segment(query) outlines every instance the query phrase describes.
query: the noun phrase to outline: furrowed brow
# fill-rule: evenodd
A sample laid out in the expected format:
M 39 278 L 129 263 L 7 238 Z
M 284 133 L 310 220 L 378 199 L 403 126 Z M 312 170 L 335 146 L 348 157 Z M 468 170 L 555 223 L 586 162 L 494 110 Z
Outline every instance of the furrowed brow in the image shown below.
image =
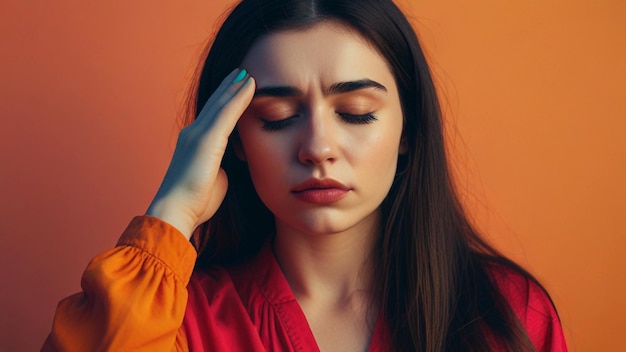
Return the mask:
M 254 98 L 261 97 L 294 97 L 301 96 L 302 92 L 298 88 L 287 86 L 272 86 L 268 87 L 260 88 L 255 91 Z
M 355 91 L 365 89 L 373 89 L 387 92 L 387 88 L 378 82 L 368 79 L 361 79 L 363 80 L 340 82 L 332 84 L 326 93 L 326 95 L 336 95 Z M 254 95 L 255 98 L 262 97 L 295 97 L 303 95 L 302 91 L 295 87 L 289 86 L 270 86 L 257 89 Z
M 375 81 L 368 79 L 363 79 L 355 81 L 339 82 L 330 86 L 327 93 L 329 95 L 336 95 L 350 92 L 358 90 L 371 88 L 385 92 L 387 92 L 387 88 L 381 84 Z

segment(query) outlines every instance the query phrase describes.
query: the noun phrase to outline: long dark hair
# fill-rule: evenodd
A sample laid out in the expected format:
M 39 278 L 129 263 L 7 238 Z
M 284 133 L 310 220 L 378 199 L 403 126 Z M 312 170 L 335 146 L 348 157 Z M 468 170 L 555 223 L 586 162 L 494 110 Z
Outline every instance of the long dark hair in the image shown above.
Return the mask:
M 221 27 L 208 51 L 190 96 L 188 118 L 192 121 L 224 77 L 241 63 L 252 45 L 261 37 L 279 31 L 304 29 L 323 21 L 338 21 L 357 31 L 375 47 L 387 61 L 397 84 L 404 116 L 404 137 L 408 146 L 408 153 L 400 157 L 397 176 L 382 206 L 383 229 L 375 254 L 377 287 L 376 297 L 388 324 L 392 351 L 488 351 L 492 349 L 515 351 L 530 351 L 534 349 L 523 327 L 489 275 L 486 266 L 495 264 L 512 269 L 536 282 L 527 272 L 501 255 L 484 241 L 470 224 L 458 199 L 447 162 L 439 103 L 429 68 L 414 31 L 402 12 L 389 0 L 243 0 L 231 12 Z M 193 240 L 200 253 L 197 266 L 202 267 L 215 264 L 226 265 L 252 257 L 274 232 L 273 216 L 256 195 L 246 164 L 237 159 L 230 142 L 222 164 L 230 183 L 225 200 L 214 217 L 196 230 Z M 230 138 L 238 138 L 235 132 Z

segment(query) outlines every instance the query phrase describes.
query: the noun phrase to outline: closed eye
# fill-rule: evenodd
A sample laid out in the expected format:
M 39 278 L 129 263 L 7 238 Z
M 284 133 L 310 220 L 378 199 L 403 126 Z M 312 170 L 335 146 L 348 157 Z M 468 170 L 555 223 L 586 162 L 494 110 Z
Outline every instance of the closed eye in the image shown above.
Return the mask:
M 262 124 L 263 122 L 262 128 L 263 130 L 270 131 L 277 131 L 285 128 L 292 124 L 298 116 L 299 115 L 296 115 L 280 120 L 269 120 L 261 118 Z
M 360 114 L 356 114 L 342 113 L 338 112 L 337 114 L 347 123 L 354 124 L 369 124 L 373 122 L 379 120 L 372 113 Z
M 262 124 L 262 129 L 268 131 L 278 131 L 288 127 L 300 116 L 298 114 L 293 116 L 279 120 L 269 120 L 261 118 Z M 338 113 L 336 114 L 345 122 L 351 124 L 369 124 L 373 122 L 379 120 L 372 113 L 360 114 Z

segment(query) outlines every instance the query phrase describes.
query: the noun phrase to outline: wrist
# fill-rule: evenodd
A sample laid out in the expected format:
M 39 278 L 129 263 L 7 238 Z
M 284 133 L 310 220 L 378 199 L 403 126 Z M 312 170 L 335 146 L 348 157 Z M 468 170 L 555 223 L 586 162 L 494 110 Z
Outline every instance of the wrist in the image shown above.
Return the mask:
M 196 226 L 195 222 L 191 218 L 188 214 L 180 211 L 181 208 L 170 202 L 154 200 L 146 210 L 145 215 L 151 216 L 167 223 L 175 228 L 179 231 L 189 240 Z

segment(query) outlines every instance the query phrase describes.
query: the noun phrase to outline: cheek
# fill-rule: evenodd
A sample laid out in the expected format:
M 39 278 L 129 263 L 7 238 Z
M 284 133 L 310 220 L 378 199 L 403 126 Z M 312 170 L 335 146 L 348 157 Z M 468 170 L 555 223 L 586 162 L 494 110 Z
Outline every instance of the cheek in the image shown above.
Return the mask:
M 389 138 L 389 136 L 380 136 L 377 140 L 373 140 L 367 145 L 367 149 L 362 154 L 364 159 L 360 161 L 367 169 L 371 171 L 372 175 L 376 175 L 376 178 L 380 177 L 386 179 L 391 175 L 395 175 L 398 153 L 398 142 L 393 138 Z M 382 182 L 384 180 L 380 179 L 378 181 Z
M 265 184 L 277 179 L 279 175 L 283 175 L 285 171 L 288 148 L 283 140 L 278 137 L 262 131 L 255 126 L 251 129 L 243 128 L 239 130 L 243 152 L 254 183 L 256 185 Z
M 352 159 L 361 166 L 372 170 L 376 175 L 384 174 L 389 171 L 395 174 L 395 168 L 399 152 L 399 147 L 401 135 L 401 124 L 388 124 L 380 124 L 371 128 L 361 133 L 353 135 L 351 146 Z

